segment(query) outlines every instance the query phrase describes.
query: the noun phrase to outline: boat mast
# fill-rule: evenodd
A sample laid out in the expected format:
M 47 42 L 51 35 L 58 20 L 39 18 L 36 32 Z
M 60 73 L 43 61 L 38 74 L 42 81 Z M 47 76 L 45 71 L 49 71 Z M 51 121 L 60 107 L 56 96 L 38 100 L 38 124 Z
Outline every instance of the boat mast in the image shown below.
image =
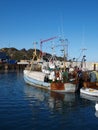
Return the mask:
M 37 42 L 33 42 L 34 46 L 33 59 L 33 60 L 36 59 L 37 61 L 37 58 L 36 47 Z
M 30 71 L 32 70 L 32 66 L 35 59 L 36 61 L 38 57 L 36 51 L 36 46 L 37 42 L 33 42 L 34 46 L 34 48 L 33 57 L 31 61 Z
M 63 47 L 63 50 L 62 50 L 64 54 L 64 71 L 66 67 L 66 60 L 68 57 L 68 39 L 60 39 L 61 42 Z

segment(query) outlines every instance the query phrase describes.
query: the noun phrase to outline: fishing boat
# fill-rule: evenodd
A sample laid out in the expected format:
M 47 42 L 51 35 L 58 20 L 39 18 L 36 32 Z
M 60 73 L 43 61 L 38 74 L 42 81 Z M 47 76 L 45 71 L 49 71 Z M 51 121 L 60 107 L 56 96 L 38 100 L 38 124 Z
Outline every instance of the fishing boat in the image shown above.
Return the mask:
M 73 83 L 69 82 L 65 83 L 57 81 L 47 82 L 44 81 L 46 75 L 44 74 L 46 73 L 34 71 L 24 70 L 24 78 L 25 82 L 29 84 L 37 87 L 46 89 L 51 91 L 60 92 L 76 92 L 76 87 L 77 89 L 76 84 L 74 81 Z
M 77 90 L 77 80 L 73 79 L 70 79 L 68 82 L 66 79 L 66 71 L 62 72 L 61 69 L 55 67 L 55 66 L 52 62 L 52 65 L 51 63 L 49 68 L 49 63 L 48 62 L 48 67 L 46 66 L 46 62 L 44 63 L 45 62 L 36 61 L 32 61 L 30 67 L 28 68 L 29 67 L 25 68 L 26 69 L 22 72 L 24 73 L 24 78 L 25 82 L 31 85 L 41 88 L 46 89 L 51 91 L 60 92 L 76 92 Z M 65 74 L 65 76 L 61 76 L 63 75 Z M 45 67 L 44 65 L 45 63 Z
M 30 64 L 30 67 L 28 67 L 23 71 L 24 75 L 24 78 L 25 82 L 36 87 L 37 87 L 49 90 L 49 91 L 62 92 L 76 92 L 77 88 L 77 81 L 74 79 L 70 79 L 69 81 L 63 80 L 61 74 L 61 70 L 60 68 L 56 66 L 56 64 L 52 59 L 51 57 L 50 59 L 52 60 L 47 63 L 46 62 L 42 60 L 42 63 L 40 59 L 39 60 L 36 53 L 36 49 L 35 47 L 35 51 L 33 57 L 33 58 Z M 52 58 L 55 59 L 53 54 Z M 66 73 L 65 70 L 64 68 L 64 72 Z

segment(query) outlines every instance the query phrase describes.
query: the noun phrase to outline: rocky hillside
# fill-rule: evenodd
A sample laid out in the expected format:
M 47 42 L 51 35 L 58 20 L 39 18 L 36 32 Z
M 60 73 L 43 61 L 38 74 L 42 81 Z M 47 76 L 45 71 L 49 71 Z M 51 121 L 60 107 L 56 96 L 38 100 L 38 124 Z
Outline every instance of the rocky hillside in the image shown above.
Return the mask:
M 5 52 L 7 56 L 8 56 L 12 59 L 14 60 L 18 60 L 18 61 L 22 59 L 24 59 L 28 60 L 32 59 L 33 53 L 34 53 L 34 49 L 31 49 L 27 50 L 24 48 L 20 50 L 19 50 L 15 48 L 3 48 L 1 49 L 0 50 L 0 51 Z M 47 60 L 47 59 L 52 55 L 47 53 L 42 57 Z M 40 53 L 40 50 L 37 50 L 37 55 L 41 54 Z M 62 60 L 62 58 L 60 57 L 56 57 L 60 60 Z

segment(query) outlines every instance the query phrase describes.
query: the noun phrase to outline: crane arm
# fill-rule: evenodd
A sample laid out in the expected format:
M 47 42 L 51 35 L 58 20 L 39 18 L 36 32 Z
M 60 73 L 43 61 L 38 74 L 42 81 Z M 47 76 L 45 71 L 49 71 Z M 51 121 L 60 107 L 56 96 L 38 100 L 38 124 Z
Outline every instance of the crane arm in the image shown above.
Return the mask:
M 53 38 L 46 39 L 41 41 L 40 43 L 43 44 L 41 43 L 46 42 L 54 39 L 58 37 L 51 37 Z

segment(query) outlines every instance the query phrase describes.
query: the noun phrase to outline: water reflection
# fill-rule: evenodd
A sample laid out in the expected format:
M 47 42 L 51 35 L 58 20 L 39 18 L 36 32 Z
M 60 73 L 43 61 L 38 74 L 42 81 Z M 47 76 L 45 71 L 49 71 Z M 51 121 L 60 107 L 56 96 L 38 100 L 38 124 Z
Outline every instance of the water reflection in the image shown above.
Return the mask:
M 95 111 L 95 115 L 98 119 L 98 100 L 95 104 L 95 108 L 96 112 Z
M 80 97 L 91 101 L 98 102 L 98 97 L 85 94 L 80 93 Z
M 59 120 L 61 116 L 67 122 L 68 119 L 74 120 L 74 118 L 79 119 L 81 120 L 77 123 L 79 123 L 83 120 L 86 120 L 86 118 L 93 118 L 94 116 L 98 117 L 98 113 L 95 109 L 95 108 L 94 103 L 95 102 L 94 98 L 92 97 L 93 98 L 86 96 L 86 94 L 83 98 L 83 95 L 75 93 L 65 93 L 59 94 L 61 93 L 51 92 L 46 90 L 33 87 L 29 86 L 26 86 L 24 92 L 25 90 L 25 99 L 29 101 L 29 105 L 32 111 L 32 119 L 33 117 L 35 121 L 35 118 L 39 115 L 44 115 L 43 119 L 44 118 L 47 117 L 49 120 L 50 118 L 54 120 L 58 119 Z M 90 101 L 89 98 L 94 101 L 94 102 Z M 92 105 L 94 108 L 94 109 L 92 109 Z
M 95 101 L 91 101 L 80 97 L 80 94 L 72 93 L 59 94 L 36 88 L 28 85 L 24 82 L 22 73 L 2 73 L 4 74 L 0 74 L 0 120 L 0 130 L 6 130 L 4 129 L 14 130 L 14 129 L 18 130 L 22 129 L 31 130 L 41 130 L 45 129 L 50 130 L 58 130 L 62 128 L 62 130 L 69 130 L 76 129 L 74 130 L 82 129 L 86 130 L 87 129 L 93 130 L 98 129 L 98 117 L 98 112 L 95 111 Z
M 72 106 L 75 102 L 75 94 L 69 93 L 63 94 L 52 92 L 50 94 L 49 100 L 48 104 L 49 102 L 49 107 L 55 109 L 65 108 L 63 107 L 65 106 L 69 106 L 67 105 Z
M 59 94 L 61 93 L 52 92 L 45 90 L 33 87 L 27 86 L 24 91 L 25 91 L 26 96 L 27 100 L 28 98 L 30 102 L 31 103 L 35 101 L 38 103 L 39 101 L 39 103 L 44 102 L 44 104 L 48 106 L 48 108 L 53 109 L 60 110 L 64 108 L 64 106 L 68 106 L 69 105 L 70 107 L 74 105 L 75 105 L 75 101 L 76 97 L 75 93 L 68 93 L 64 94 L 66 93 Z
M 80 97 L 88 100 L 94 102 L 95 106 L 94 105 L 95 111 L 95 115 L 98 119 L 98 97 L 85 94 L 80 93 Z

